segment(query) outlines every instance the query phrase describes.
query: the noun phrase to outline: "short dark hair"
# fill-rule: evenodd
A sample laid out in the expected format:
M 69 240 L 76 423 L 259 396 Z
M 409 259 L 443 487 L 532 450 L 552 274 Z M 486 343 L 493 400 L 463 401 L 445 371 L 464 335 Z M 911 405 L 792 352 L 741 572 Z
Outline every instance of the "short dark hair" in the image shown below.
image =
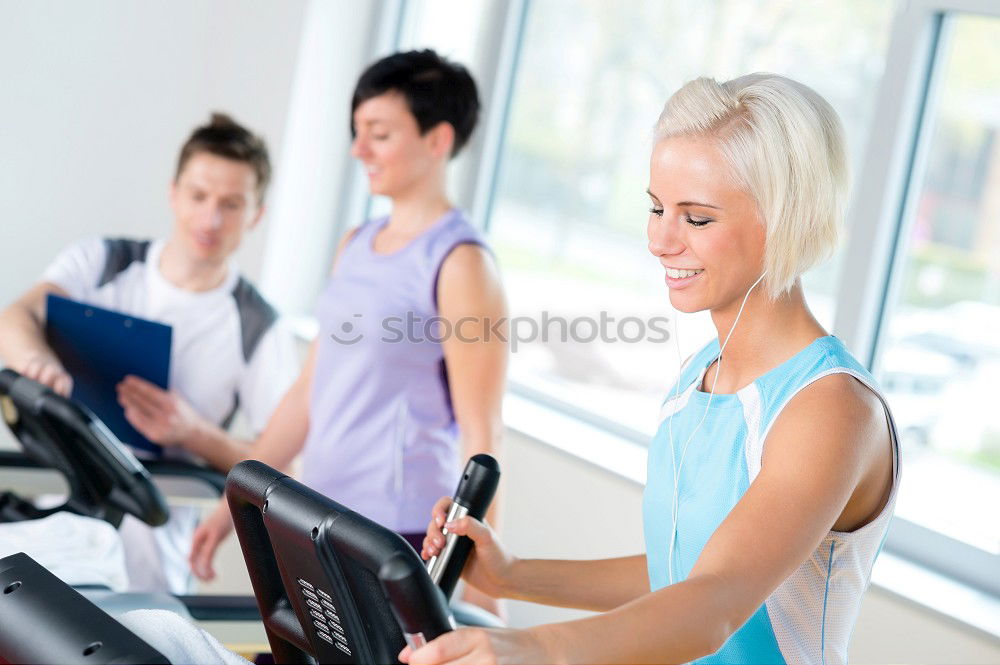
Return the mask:
M 196 128 L 181 148 L 174 179 L 179 177 L 187 162 L 197 153 L 208 153 L 233 160 L 248 163 L 253 169 L 256 176 L 256 188 L 259 202 L 263 202 L 265 192 L 271 177 L 271 167 L 268 152 L 264 140 L 233 120 L 228 114 L 213 112 L 207 125 Z
M 395 53 L 379 60 L 368 66 L 359 79 L 352 98 L 351 113 L 351 134 L 356 135 L 352 115 L 363 102 L 387 92 L 395 91 L 403 95 L 410 111 L 415 118 L 422 134 L 445 121 L 453 127 L 455 135 L 452 156 L 456 155 L 467 142 L 477 123 L 480 105 L 476 84 L 466 68 L 442 57 L 431 49 Z

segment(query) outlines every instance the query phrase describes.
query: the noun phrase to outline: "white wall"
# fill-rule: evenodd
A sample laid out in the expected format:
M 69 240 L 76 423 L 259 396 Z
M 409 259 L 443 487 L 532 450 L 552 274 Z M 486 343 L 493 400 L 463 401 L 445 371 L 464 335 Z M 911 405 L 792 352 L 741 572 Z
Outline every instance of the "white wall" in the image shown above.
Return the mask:
M 180 145 L 194 127 L 207 121 L 210 110 L 224 110 L 266 138 L 274 161 L 280 155 L 290 89 L 306 0 L 87 0 L 0 0 L 0 272 L 0 307 L 33 283 L 58 249 L 83 236 L 95 234 L 166 235 L 173 220 L 167 205 L 167 191 Z M 259 274 L 265 228 L 257 230 L 240 251 L 241 266 L 252 279 Z

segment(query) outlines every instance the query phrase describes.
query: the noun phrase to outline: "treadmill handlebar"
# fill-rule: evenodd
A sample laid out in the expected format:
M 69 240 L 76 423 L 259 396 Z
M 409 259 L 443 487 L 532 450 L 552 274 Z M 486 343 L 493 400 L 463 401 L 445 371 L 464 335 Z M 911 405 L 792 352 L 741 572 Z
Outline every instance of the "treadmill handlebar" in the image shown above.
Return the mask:
M 416 559 L 397 554 L 384 563 L 379 571 L 378 576 L 391 608 L 409 646 L 413 649 L 417 649 L 444 633 L 455 629 L 456 625 L 443 592 L 435 585 Z
M 160 526 L 168 520 L 169 512 L 165 499 L 152 482 L 148 472 L 127 447 L 86 407 L 70 398 L 59 395 L 51 389 L 8 368 L 0 371 L 0 410 L 7 425 L 21 444 L 27 457 L 42 466 L 54 468 L 64 476 L 71 490 L 65 508 L 81 514 L 106 520 L 117 526 L 125 511 L 152 526 Z
M 13 370 L 7 368 L 0 371 L 0 394 L 9 395 L 19 408 L 29 410 L 34 413 L 41 413 L 41 400 L 48 394 L 55 394 L 47 386 L 22 376 Z
M 448 515 L 447 521 L 452 521 L 468 515 L 478 520 L 482 520 L 496 492 L 500 476 L 499 464 L 492 456 L 485 454 L 477 454 L 468 461 L 455 493 Z M 427 570 L 431 580 L 439 586 L 446 598 L 450 598 L 458 581 L 473 546 L 472 540 L 464 535 L 460 537 L 444 528 L 445 544 L 440 554 L 433 557 L 427 562 Z

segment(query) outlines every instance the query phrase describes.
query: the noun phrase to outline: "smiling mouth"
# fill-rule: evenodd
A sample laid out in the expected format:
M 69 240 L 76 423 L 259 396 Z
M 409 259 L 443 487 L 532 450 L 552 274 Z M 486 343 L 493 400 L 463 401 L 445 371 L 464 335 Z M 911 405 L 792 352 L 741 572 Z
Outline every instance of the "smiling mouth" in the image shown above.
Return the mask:
M 682 279 L 695 276 L 702 273 L 705 269 L 690 270 L 676 269 L 667 267 L 666 270 L 666 275 L 672 279 Z

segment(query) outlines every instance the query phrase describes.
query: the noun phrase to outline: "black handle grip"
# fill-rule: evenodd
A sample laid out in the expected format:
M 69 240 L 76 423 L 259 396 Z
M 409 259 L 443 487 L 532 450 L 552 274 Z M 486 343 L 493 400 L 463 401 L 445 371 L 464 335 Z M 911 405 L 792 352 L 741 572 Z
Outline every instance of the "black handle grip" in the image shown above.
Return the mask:
M 486 454 L 477 454 L 468 461 L 454 496 L 453 501 L 467 509 L 467 514 L 475 519 L 482 520 L 496 492 L 500 477 L 499 465 L 494 457 Z M 438 584 L 446 598 L 450 598 L 458 581 L 473 546 L 472 539 L 462 535 L 457 540 L 447 560 L 443 562 L 444 568 L 440 575 Z
M 409 557 L 399 554 L 394 555 L 380 567 L 378 577 L 389 601 L 392 611 L 410 646 L 416 648 L 455 628 L 455 624 L 443 593 L 433 583 L 418 559 L 411 552 Z
M 499 466 L 495 458 L 486 454 L 478 454 L 470 458 L 466 466 L 461 479 L 454 495 L 454 501 L 468 508 L 470 516 L 481 520 L 485 514 L 497 490 L 500 474 Z

